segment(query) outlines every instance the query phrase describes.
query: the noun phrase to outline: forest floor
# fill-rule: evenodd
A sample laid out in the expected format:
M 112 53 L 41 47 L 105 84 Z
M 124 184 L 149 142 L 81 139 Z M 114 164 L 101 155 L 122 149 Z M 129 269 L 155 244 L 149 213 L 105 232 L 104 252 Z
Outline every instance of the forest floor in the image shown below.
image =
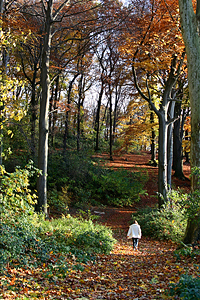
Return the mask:
M 149 153 L 144 153 L 140 155 L 126 155 L 122 157 L 114 157 L 114 162 L 107 161 L 107 163 L 113 167 L 123 167 L 129 169 L 134 168 L 148 170 L 149 178 L 145 187 L 149 196 L 143 196 L 140 202 L 134 207 L 130 209 L 107 207 L 92 207 L 90 212 L 100 216 L 97 221 L 112 228 L 115 237 L 117 241 L 112 252 L 108 255 L 98 255 L 96 263 L 91 262 L 83 266 L 84 271 L 72 271 L 67 274 L 65 278 L 55 278 L 55 282 L 50 282 L 42 276 L 42 270 L 35 273 L 29 274 L 24 271 L 20 276 L 24 278 L 24 288 L 18 291 L 18 295 L 12 295 L 5 291 L 5 297 L 0 299 L 36 299 L 95 300 L 106 299 L 111 300 L 122 299 L 126 300 L 173 299 L 165 294 L 165 290 L 168 289 L 170 284 L 178 281 L 181 275 L 185 273 L 196 275 L 198 271 L 197 266 L 199 258 L 193 258 L 189 257 L 182 260 L 177 260 L 173 254 L 177 245 L 171 242 L 155 241 L 150 238 L 144 237 L 140 240 L 138 251 L 134 251 L 132 245 L 131 241 L 126 238 L 127 231 L 131 220 L 131 214 L 139 207 L 154 206 L 157 202 L 156 194 L 157 186 L 157 168 L 147 165 L 150 158 Z M 181 188 L 186 191 L 190 191 L 190 179 L 183 181 L 173 178 L 173 185 Z M 189 179 L 190 169 L 189 165 L 184 164 L 184 174 Z M 32 284 L 33 282 L 37 282 L 37 286 Z M 22 298 L 24 294 L 28 298 Z M 29 285 L 25 284 L 28 281 Z

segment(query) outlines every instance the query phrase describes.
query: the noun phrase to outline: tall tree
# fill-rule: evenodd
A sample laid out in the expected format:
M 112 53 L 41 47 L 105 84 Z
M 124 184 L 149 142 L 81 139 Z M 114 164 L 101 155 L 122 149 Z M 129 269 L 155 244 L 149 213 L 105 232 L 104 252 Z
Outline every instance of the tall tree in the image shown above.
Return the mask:
M 169 144 L 168 135 L 172 134 L 168 131 L 168 127 L 175 121 L 174 116 L 174 109 L 175 99 L 172 95 L 172 90 L 175 84 L 180 73 L 181 67 L 183 62 L 184 56 L 182 58 L 179 63 L 177 68 L 177 58 L 175 55 L 172 60 L 171 67 L 165 86 L 162 96 L 162 101 L 158 110 L 151 99 L 151 95 L 148 86 L 148 80 L 147 82 L 148 96 L 145 95 L 141 90 L 138 84 L 135 69 L 133 64 L 133 74 L 135 81 L 136 87 L 138 91 L 144 99 L 148 101 L 151 106 L 152 110 L 157 114 L 159 121 L 159 138 L 158 169 L 159 169 L 158 176 L 158 183 L 159 203 L 159 208 L 163 205 L 167 198 L 168 184 L 170 185 L 171 172 L 171 168 L 172 160 L 170 164 L 168 159 L 170 143 Z
M 187 56 L 188 70 L 188 74 L 189 92 L 191 108 L 191 168 L 195 167 L 200 168 L 200 38 L 199 34 L 200 24 L 200 0 L 196 0 L 196 12 L 194 11 L 193 2 L 192 0 L 179 0 L 180 20 L 181 24 L 181 28 Z M 191 243 L 195 239 L 195 235 L 197 231 L 198 227 L 199 212 L 195 212 L 197 213 L 190 217 L 188 221 L 187 228 L 184 240 L 185 243 Z M 191 184 L 192 192 L 198 191 L 200 188 L 199 178 L 199 174 L 192 174 L 192 179 Z
M 180 33 L 177 30 L 177 15 L 176 6 L 173 1 L 159 1 L 154 0 L 146 2 L 142 2 L 139 6 L 138 2 L 133 1 L 134 8 L 130 17 L 126 22 L 126 42 L 120 47 L 131 61 L 132 58 L 132 69 L 137 89 L 144 99 L 148 101 L 154 111 L 158 116 L 159 120 L 159 176 L 158 181 L 159 201 L 159 207 L 165 201 L 171 176 L 168 166 L 168 162 L 171 161 L 171 156 L 167 155 L 168 148 L 172 150 L 171 146 L 167 148 L 167 135 L 171 132 L 170 125 L 174 119 L 172 114 L 174 105 L 175 95 L 173 95 L 173 91 L 183 59 L 182 57 L 177 65 L 176 53 L 183 52 L 183 45 Z M 158 99 L 160 99 L 160 108 L 156 107 L 151 100 L 152 91 L 155 86 L 157 90 Z M 143 89 L 138 86 L 137 79 L 138 77 L 143 85 Z M 144 76 L 147 76 L 146 85 L 144 89 Z M 150 85 L 151 80 L 154 82 L 154 86 Z M 135 31 L 133 36 L 133 26 L 135 26 Z M 159 76 L 164 73 L 165 76 Z M 136 70 L 137 68 L 137 76 L 136 77 Z M 167 177 L 167 172 L 170 175 Z M 131 18 L 132 23 L 129 22 Z

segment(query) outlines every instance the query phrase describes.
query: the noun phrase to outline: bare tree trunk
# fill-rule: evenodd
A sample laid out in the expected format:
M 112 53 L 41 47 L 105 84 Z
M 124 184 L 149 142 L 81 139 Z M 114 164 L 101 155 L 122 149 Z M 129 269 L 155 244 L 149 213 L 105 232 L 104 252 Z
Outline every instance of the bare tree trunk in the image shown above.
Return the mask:
M 63 139 L 63 150 L 64 154 L 66 153 L 66 149 L 67 139 L 69 135 L 69 116 L 71 100 L 71 94 L 73 86 L 73 84 L 76 79 L 79 75 L 79 73 L 75 74 L 73 78 L 69 83 L 68 91 L 67 96 L 67 104 L 68 106 L 66 111 L 65 120 L 65 131 Z
M 168 187 L 167 186 L 167 127 L 165 118 L 166 118 L 164 114 L 160 114 L 159 117 L 159 140 L 158 145 L 159 143 L 158 160 L 158 190 L 159 196 L 158 194 L 159 205 L 160 209 L 165 202 L 167 198 Z
M 50 88 L 49 65 L 50 60 L 51 38 L 52 38 L 51 34 L 52 18 L 51 20 L 52 13 L 53 1 L 49 0 L 47 6 L 46 13 L 45 32 L 43 50 L 42 54 L 41 71 L 41 86 L 42 90 L 40 102 L 40 106 L 39 129 L 39 138 L 38 161 L 38 168 L 43 172 L 38 178 L 37 186 L 38 192 L 38 203 L 35 210 L 39 211 L 42 210 L 47 217 L 47 174 L 48 152 L 48 133 L 49 127 L 48 118 L 49 106 Z
M 109 87 L 109 129 L 110 133 L 109 140 L 110 160 L 113 160 L 112 152 L 113 144 L 113 133 L 112 129 L 113 131 L 112 122 L 112 95 L 110 83 L 108 89 Z
M 100 150 L 99 149 L 99 141 L 100 125 L 100 119 L 101 103 L 102 99 L 104 90 L 104 84 L 102 80 L 101 88 L 100 90 L 98 102 L 97 109 L 95 124 L 96 137 L 95 150 L 96 151 Z
M 78 103 L 77 120 L 77 151 L 80 151 L 80 139 L 81 131 L 80 127 L 81 121 L 81 108 L 83 88 L 83 75 L 82 73 L 79 81 L 79 88 Z
M 186 163 L 190 163 L 189 153 L 190 152 L 186 151 L 185 151 L 184 155 L 185 153 Z M 187 129 L 185 132 L 185 140 L 189 140 L 189 134 Z
M 57 118 L 57 113 L 59 98 L 58 94 L 59 88 L 59 74 L 56 78 L 55 83 L 55 93 L 53 101 L 53 107 L 52 120 L 51 137 L 51 142 L 52 146 L 54 145 L 55 129 Z
M 154 128 L 152 128 L 151 135 L 151 165 L 156 166 L 157 166 L 156 157 L 156 150 L 155 139 L 156 137 Z M 150 121 L 153 125 L 154 121 L 154 115 L 153 111 L 151 111 L 150 116 Z
M 117 120 L 118 104 L 120 96 L 121 91 L 121 87 L 120 86 L 118 91 L 118 86 L 116 86 L 115 89 L 115 103 L 114 108 L 113 123 L 113 141 L 114 143 L 116 128 L 117 124 Z
M 172 171 L 173 153 L 173 130 L 174 122 L 170 124 L 169 124 L 168 128 L 167 147 L 167 182 L 168 188 L 170 191 L 171 187 L 171 177 Z M 169 112 L 170 116 L 171 119 L 175 118 L 174 117 L 175 101 L 172 101 L 170 104 Z
M 185 178 L 183 171 L 183 164 L 182 160 L 183 160 L 182 146 L 183 132 L 183 128 L 187 113 L 185 109 L 184 108 L 181 113 L 181 103 L 179 101 L 176 105 L 177 116 L 179 116 L 179 117 L 174 124 L 173 135 L 173 141 L 174 139 L 173 148 L 173 170 L 175 171 L 174 176 L 178 178 L 183 179 Z
M 180 15 L 182 34 L 185 45 L 187 57 L 188 67 L 188 76 L 189 90 L 191 109 L 191 168 L 196 167 L 200 168 L 200 38 L 199 34 L 200 22 L 200 1 L 197 0 L 196 15 L 193 8 L 193 4 L 191 0 L 179 0 L 179 5 Z M 195 238 L 195 233 L 198 228 L 198 222 L 195 222 L 195 217 L 188 219 L 188 224 L 184 240 L 185 243 L 192 243 Z M 199 190 L 200 186 L 198 181 L 199 179 L 197 175 L 193 174 L 191 184 L 192 191 Z

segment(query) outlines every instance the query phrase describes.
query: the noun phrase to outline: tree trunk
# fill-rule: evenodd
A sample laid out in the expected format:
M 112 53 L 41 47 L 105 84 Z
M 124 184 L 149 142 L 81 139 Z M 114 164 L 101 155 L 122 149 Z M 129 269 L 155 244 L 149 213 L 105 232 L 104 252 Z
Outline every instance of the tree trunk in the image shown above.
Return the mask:
M 189 90 L 191 109 L 191 167 L 196 167 L 200 168 L 200 44 L 199 29 L 200 7 L 200 0 L 197 1 L 197 10 L 195 15 L 193 7 L 191 0 L 179 0 L 179 8 L 180 12 L 181 26 L 183 38 L 185 45 L 187 57 L 188 67 L 188 76 Z M 188 220 L 187 233 L 184 240 L 185 243 L 192 243 L 195 238 L 195 232 L 198 227 L 198 222 L 194 222 L 194 219 Z M 198 177 L 193 174 L 191 184 L 192 191 L 199 190 Z
M 83 75 L 82 73 L 79 81 L 79 90 L 78 101 L 77 118 L 77 151 L 81 150 L 80 149 L 80 140 L 81 130 L 80 126 L 81 122 L 81 110 L 82 96 L 83 96 L 82 94 L 83 90 L 82 92 L 83 86 Z
M 185 162 L 187 163 L 190 163 L 189 153 L 190 152 L 186 151 L 185 151 L 184 155 L 185 153 L 185 160 L 186 158 Z M 189 134 L 187 129 L 185 132 L 185 140 L 189 140 Z
M 110 84 L 109 85 L 109 128 L 110 134 L 109 139 L 110 137 L 109 142 L 110 158 L 111 162 L 113 159 L 112 152 L 113 144 L 113 140 L 112 125 L 112 94 Z
M 31 121 L 30 119 L 31 127 L 31 154 L 33 161 L 35 161 L 36 151 L 35 134 L 36 125 L 37 113 L 37 109 L 36 92 L 36 84 L 35 82 L 36 78 L 33 78 L 31 90 Z
M 51 142 L 52 146 L 54 145 L 55 129 L 57 118 L 57 113 L 59 98 L 58 94 L 59 88 L 59 74 L 56 78 L 55 83 L 55 94 L 53 100 L 53 109 L 52 120 L 51 137 Z
M 95 123 L 96 139 L 95 147 L 95 151 L 98 151 L 99 149 L 99 141 L 100 125 L 100 117 L 101 103 L 103 95 L 104 89 L 104 84 L 102 81 L 101 88 L 99 95 L 97 110 Z
M 44 43 L 43 47 L 41 67 L 41 87 L 42 89 L 40 103 L 39 129 L 39 139 L 38 162 L 38 168 L 43 172 L 38 178 L 37 186 L 38 192 L 38 202 L 36 208 L 37 212 L 42 210 L 47 217 L 47 174 L 48 152 L 48 131 L 49 127 L 48 118 L 49 105 L 50 89 L 49 64 L 50 60 L 51 37 L 51 21 L 52 9 L 53 3 L 52 5 L 52 0 L 49 0 L 47 6 L 46 15 Z
M 194 218 L 191 218 L 188 220 L 186 229 L 183 241 L 186 244 L 191 244 L 196 240 L 198 233 L 198 226 L 199 222 L 199 218 L 198 216 Z
M 71 94 L 73 86 L 73 84 L 76 79 L 79 75 L 79 73 L 78 73 L 76 74 L 75 74 L 73 78 L 69 83 L 67 98 L 67 108 L 65 118 L 65 130 L 63 140 L 63 150 L 64 154 L 66 153 L 66 149 L 67 139 L 69 136 L 69 115 L 71 100 Z
M 167 184 L 167 129 L 165 113 L 163 113 L 159 115 L 159 139 L 158 164 L 158 193 L 159 209 L 164 204 L 167 198 L 167 193 L 168 189 Z
M 116 85 L 115 90 L 115 103 L 114 108 L 113 123 L 113 141 L 114 143 L 115 135 L 116 128 L 117 122 L 117 116 L 118 104 L 120 96 L 121 89 L 120 87 L 118 91 L 118 87 Z
M 168 190 L 171 189 L 171 180 L 172 170 L 173 152 L 173 123 L 172 123 L 168 125 L 167 148 L 167 180 Z M 169 112 L 170 118 L 173 119 L 174 117 L 175 101 L 173 101 L 170 103 Z
M 152 127 L 151 136 L 151 165 L 156 166 L 157 166 L 156 157 L 156 147 L 155 142 L 156 134 L 155 136 L 155 131 Z M 152 125 L 154 122 L 154 115 L 153 111 L 151 111 L 150 116 L 150 121 Z
M 184 178 L 182 162 L 182 140 L 180 134 L 180 118 L 174 123 L 173 136 L 173 141 L 174 139 L 173 148 L 173 170 L 175 171 L 174 176 L 177 178 L 182 179 Z
M 48 120 L 49 118 L 49 135 L 51 142 L 51 146 L 53 146 L 52 141 L 52 121 L 53 117 L 52 115 L 53 109 L 53 105 L 54 89 L 54 85 L 52 85 L 51 90 L 51 95 L 49 101 L 49 115 Z
M 177 56 L 175 55 L 172 57 L 170 73 L 166 82 L 164 91 L 162 97 L 162 101 L 160 105 L 160 109 L 158 111 L 151 99 L 151 96 L 147 81 L 147 88 L 149 93 L 148 96 L 144 95 L 139 86 L 138 85 L 136 74 L 133 63 L 132 68 L 135 83 L 137 89 L 140 94 L 150 105 L 152 109 L 157 115 L 159 119 L 159 143 L 158 148 L 159 146 L 158 153 L 159 151 L 158 158 L 158 197 L 159 209 L 163 205 L 166 200 L 167 202 L 167 193 L 168 191 L 167 180 L 169 181 L 169 176 L 171 176 L 171 172 L 167 178 L 167 172 L 169 169 L 169 165 L 167 169 L 167 131 L 170 124 L 174 122 L 173 116 L 169 108 L 171 107 L 170 103 L 175 100 L 171 97 L 172 95 L 172 90 L 175 84 L 180 73 L 181 68 L 184 58 L 185 54 L 183 53 L 182 57 L 176 69 L 177 61 Z

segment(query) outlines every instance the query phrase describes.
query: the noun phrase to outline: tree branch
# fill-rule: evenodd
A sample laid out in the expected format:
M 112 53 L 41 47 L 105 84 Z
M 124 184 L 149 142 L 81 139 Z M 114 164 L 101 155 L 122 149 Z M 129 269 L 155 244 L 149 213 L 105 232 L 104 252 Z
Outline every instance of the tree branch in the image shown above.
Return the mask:
M 144 100 L 145 99 L 151 106 L 153 111 L 158 115 L 159 115 L 159 112 L 155 106 L 151 99 L 150 91 L 148 85 L 148 80 L 146 80 L 146 84 L 148 92 L 149 97 L 148 97 L 143 93 L 138 84 L 137 76 L 135 71 L 134 64 L 133 62 L 132 67 L 132 71 L 134 79 L 134 80 L 136 87 L 137 90 Z

